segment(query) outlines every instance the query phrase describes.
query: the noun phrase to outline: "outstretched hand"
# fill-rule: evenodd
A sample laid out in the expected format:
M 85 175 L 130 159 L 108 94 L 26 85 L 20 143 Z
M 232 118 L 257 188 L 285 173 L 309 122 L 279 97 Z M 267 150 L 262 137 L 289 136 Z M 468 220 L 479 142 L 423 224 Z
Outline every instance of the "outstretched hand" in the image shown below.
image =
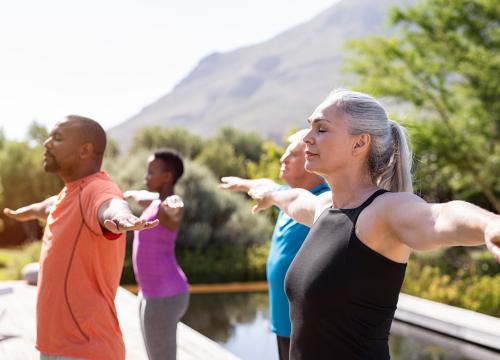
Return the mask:
M 114 233 L 124 233 L 128 231 L 139 230 L 143 230 L 152 228 L 159 224 L 159 220 L 157 219 L 153 221 L 148 221 L 144 219 L 140 219 L 132 214 L 125 214 L 123 215 L 118 215 L 112 219 L 108 219 L 104 220 L 104 227 L 108 230 Z
M 226 176 L 228 177 L 223 177 L 220 179 L 221 183 L 219 184 L 219 188 L 222 190 L 238 192 L 247 192 L 249 188 L 248 187 L 247 183 L 248 181 L 239 177 L 233 176 Z
M 251 189 L 248 191 L 248 195 L 258 202 L 252 207 L 252 213 L 256 214 L 272 206 L 273 204 L 271 200 L 270 194 L 273 192 L 268 189 L 270 188 L 263 187 L 259 188 Z
M 489 223 L 486 229 L 485 234 L 485 243 L 490 252 L 491 252 L 497 261 L 500 262 L 500 217 L 496 217 L 498 218 Z
M 3 213 L 8 217 L 14 220 L 22 222 L 25 221 L 36 219 L 36 216 L 33 215 L 33 211 L 29 208 L 27 207 L 23 207 L 16 210 L 13 210 L 9 208 L 5 208 L 3 209 Z
M 169 216 L 174 217 L 181 212 L 184 207 L 184 205 L 183 201 L 181 197 L 177 195 L 171 195 L 166 198 L 161 204 L 161 206 L 164 210 Z

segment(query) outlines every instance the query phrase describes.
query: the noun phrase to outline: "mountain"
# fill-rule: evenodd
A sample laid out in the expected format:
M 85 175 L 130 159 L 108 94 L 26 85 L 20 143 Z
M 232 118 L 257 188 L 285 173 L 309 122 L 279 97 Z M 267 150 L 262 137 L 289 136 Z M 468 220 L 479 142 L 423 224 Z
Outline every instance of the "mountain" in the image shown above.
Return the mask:
M 203 58 L 195 68 L 172 91 L 146 107 L 136 115 L 110 130 L 108 135 L 119 140 L 125 149 L 129 146 L 134 133 L 142 127 L 154 125 L 187 127 L 190 131 L 203 135 L 211 135 L 224 125 L 230 125 L 241 130 L 253 130 L 267 137 L 281 141 L 283 134 L 291 127 L 306 127 L 305 119 L 333 88 L 350 85 L 350 77 L 342 72 L 344 50 L 343 45 L 346 40 L 376 34 L 384 34 L 390 31 L 386 25 L 388 10 L 391 6 L 404 4 L 404 0 L 342 0 L 306 23 L 297 26 L 263 43 L 224 53 L 215 53 Z

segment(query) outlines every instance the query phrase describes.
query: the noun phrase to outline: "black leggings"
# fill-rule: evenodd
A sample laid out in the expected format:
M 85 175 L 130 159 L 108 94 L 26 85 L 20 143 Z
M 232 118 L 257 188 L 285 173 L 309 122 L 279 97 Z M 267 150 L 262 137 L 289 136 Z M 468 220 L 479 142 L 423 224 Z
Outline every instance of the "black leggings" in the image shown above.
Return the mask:
M 280 360 L 289 360 L 290 339 L 289 337 L 285 337 L 277 336 L 277 341 L 279 357 Z

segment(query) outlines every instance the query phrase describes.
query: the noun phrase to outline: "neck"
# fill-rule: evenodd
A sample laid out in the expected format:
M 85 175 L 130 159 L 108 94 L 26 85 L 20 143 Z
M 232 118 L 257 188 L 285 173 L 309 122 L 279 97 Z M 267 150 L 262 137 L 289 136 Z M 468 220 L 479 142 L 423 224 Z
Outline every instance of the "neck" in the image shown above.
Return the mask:
M 309 176 L 304 178 L 297 181 L 288 182 L 288 185 L 293 188 L 299 188 L 303 189 L 310 190 L 324 183 L 324 180 L 319 176 L 313 175 L 315 176 Z
M 58 173 L 59 177 L 62 179 L 65 184 L 79 180 L 96 173 L 100 171 L 100 166 L 95 165 L 97 166 L 91 166 L 78 169 L 76 169 L 70 173 Z
M 326 180 L 332 190 L 332 203 L 334 208 L 352 208 L 360 205 L 373 193 L 379 188 L 373 184 L 367 173 L 357 173 L 344 174 L 338 173 L 335 175 L 325 175 Z
M 169 195 L 170 196 L 174 194 L 174 188 L 172 184 L 165 184 L 159 192 L 159 196 L 162 201 L 166 199 Z

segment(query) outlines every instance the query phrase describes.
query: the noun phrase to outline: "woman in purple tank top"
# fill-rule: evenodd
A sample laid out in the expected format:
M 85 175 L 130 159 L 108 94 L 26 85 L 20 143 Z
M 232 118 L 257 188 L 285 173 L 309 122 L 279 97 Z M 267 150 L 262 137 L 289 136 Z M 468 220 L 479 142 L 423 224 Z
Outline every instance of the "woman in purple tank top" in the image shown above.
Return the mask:
M 148 167 L 145 181 L 148 191 L 130 191 L 125 193 L 126 198 L 133 199 L 146 208 L 140 217 L 144 219 L 159 219 L 160 225 L 152 229 L 140 232 L 135 232 L 133 247 L 133 263 L 134 271 L 140 290 L 140 303 L 139 308 L 141 328 L 149 360 L 176 358 L 176 333 L 177 325 L 187 308 L 189 300 L 188 283 L 185 275 L 177 263 L 175 255 L 175 242 L 184 211 L 184 206 L 181 198 L 174 194 L 174 186 L 183 173 L 183 162 L 178 153 L 169 149 L 156 151 L 148 160 Z

